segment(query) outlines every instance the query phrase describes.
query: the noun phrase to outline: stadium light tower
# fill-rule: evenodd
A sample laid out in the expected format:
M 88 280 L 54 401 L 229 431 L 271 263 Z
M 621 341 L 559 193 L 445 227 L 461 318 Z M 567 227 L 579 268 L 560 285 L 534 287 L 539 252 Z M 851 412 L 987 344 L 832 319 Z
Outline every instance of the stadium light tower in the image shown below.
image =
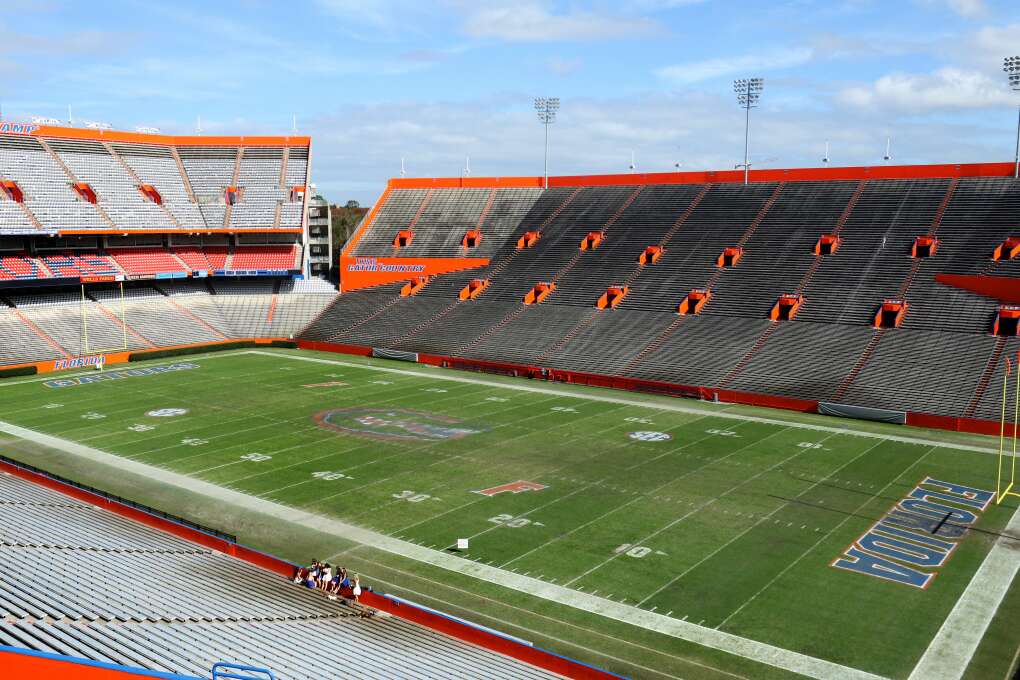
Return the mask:
M 749 177 L 748 152 L 749 148 L 749 119 L 750 109 L 757 105 L 764 87 L 764 78 L 756 77 L 754 78 L 734 80 L 734 91 L 737 97 L 738 104 L 745 109 L 745 144 L 743 169 L 744 167 L 744 183 L 748 185 Z
M 558 97 L 536 97 L 534 100 L 534 106 L 539 120 L 543 125 L 545 129 L 543 187 L 548 189 L 548 149 L 549 127 L 555 121 L 556 115 L 560 105 L 560 101 Z
M 1003 70 L 1006 72 L 1009 84 L 1013 91 L 1020 92 L 1020 56 L 1012 56 L 1004 59 L 1004 66 Z M 1020 105 L 1018 105 L 1018 122 L 1014 177 L 1020 179 Z

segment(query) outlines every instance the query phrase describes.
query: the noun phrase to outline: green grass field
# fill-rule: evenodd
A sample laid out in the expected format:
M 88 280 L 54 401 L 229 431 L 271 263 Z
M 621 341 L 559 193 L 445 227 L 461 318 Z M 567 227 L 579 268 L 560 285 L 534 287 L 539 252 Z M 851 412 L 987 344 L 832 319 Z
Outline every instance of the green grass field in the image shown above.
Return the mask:
M 777 422 L 763 422 L 748 409 L 455 372 L 409 364 L 294 351 L 207 355 L 108 368 L 102 377 L 146 367 L 189 363 L 190 369 L 59 386 L 64 374 L 0 383 L 0 421 L 347 523 L 464 561 L 456 571 L 373 545 L 357 546 L 277 520 L 230 519 L 236 515 L 184 500 L 130 475 L 103 474 L 66 452 L 11 436 L 0 441 L 1 452 L 179 514 L 206 520 L 248 542 L 295 560 L 330 558 L 363 571 L 365 581 L 542 643 L 558 651 L 629 675 L 655 677 L 793 677 L 752 654 L 725 651 L 589 610 L 596 599 L 774 646 L 877 675 L 907 679 L 1018 507 L 1015 499 L 984 509 L 924 589 L 829 566 L 926 477 L 987 490 L 995 489 L 995 455 L 926 444 L 944 436 L 918 430 L 861 424 L 872 436 L 836 431 L 858 424 L 780 412 L 753 411 Z M 1016 616 L 1020 606 L 1015 590 L 1004 601 L 968 673 L 974 677 L 1006 677 L 1017 649 Z M 548 601 L 543 594 L 472 577 L 471 562 L 585 595 L 576 606 Z M 994 447 L 995 440 L 955 437 L 955 441 Z M 458 537 L 471 539 L 468 551 L 450 551 Z M 69 374 L 92 380 L 98 372 Z

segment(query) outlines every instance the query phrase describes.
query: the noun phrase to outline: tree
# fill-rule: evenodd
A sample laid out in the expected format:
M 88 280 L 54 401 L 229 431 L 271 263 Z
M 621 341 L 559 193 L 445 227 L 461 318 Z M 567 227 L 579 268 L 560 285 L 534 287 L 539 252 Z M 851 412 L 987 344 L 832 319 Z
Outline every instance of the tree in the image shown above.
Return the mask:
M 332 235 L 334 252 L 338 254 L 356 229 L 367 212 L 368 208 L 362 208 L 356 200 L 348 200 L 344 206 L 336 205 L 331 206 Z

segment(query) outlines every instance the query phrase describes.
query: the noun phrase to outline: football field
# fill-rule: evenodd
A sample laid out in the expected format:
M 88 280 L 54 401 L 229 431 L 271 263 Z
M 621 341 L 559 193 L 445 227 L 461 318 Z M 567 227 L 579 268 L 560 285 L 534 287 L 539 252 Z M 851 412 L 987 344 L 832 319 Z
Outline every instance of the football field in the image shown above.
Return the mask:
M 518 635 L 525 622 L 557 651 L 634 676 L 725 677 L 960 677 L 965 673 L 971 677 L 1005 677 L 1017 651 L 1019 601 L 1010 587 L 1019 553 L 1015 497 L 999 505 L 988 497 L 996 483 L 996 440 L 813 417 L 445 370 L 412 364 L 297 351 L 242 351 L 135 363 L 94 371 L 15 379 L 0 383 L 0 452 L 34 464 L 33 447 L 111 455 L 158 481 L 165 472 L 190 478 L 261 502 L 260 509 L 293 508 L 348 528 L 346 538 L 364 546 L 363 579 L 441 600 L 445 587 L 457 591 L 458 612 L 503 612 L 479 622 Z M 323 543 L 321 554 L 297 554 L 297 541 L 249 539 L 244 526 L 215 526 L 296 561 L 317 557 L 357 565 L 358 548 Z M 536 623 L 539 616 L 569 623 L 574 634 Z M 189 507 L 157 507 L 187 517 Z M 469 539 L 468 549 L 456 551 L 457 539 Z M 132 497 L 111 478 L 111 490 Z M 619 641 L 603 647 L 600 633 Z

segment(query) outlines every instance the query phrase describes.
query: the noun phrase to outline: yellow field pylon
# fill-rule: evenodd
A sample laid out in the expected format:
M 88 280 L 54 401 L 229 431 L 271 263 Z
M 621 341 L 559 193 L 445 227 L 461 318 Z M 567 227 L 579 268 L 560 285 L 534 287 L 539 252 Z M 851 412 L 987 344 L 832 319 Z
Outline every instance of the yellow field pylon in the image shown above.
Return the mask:
M 1000 504 L 1007 496 L 1015 496 L 1020 498 L 1020 493 L 1013 490 L 1016 480 L 1016 461 L 1017 455 L 1018 421 L 1020 417 L 1020 353 L 1018 353 L 1016 377 L 1016 386 L 1014 393 L 1015 400 L 1010 470 L 1008 483 L 1003 487 L 1003 471 L 1005 452 L 1006 411 L 1008 395 L 1008 379 L 1012 371 L 1012 365 L 1009 358 L 1005 358 L 1006 368 L 1003 378 L 1003 384 L 998 463 L 996 491 L 996 503 Z

